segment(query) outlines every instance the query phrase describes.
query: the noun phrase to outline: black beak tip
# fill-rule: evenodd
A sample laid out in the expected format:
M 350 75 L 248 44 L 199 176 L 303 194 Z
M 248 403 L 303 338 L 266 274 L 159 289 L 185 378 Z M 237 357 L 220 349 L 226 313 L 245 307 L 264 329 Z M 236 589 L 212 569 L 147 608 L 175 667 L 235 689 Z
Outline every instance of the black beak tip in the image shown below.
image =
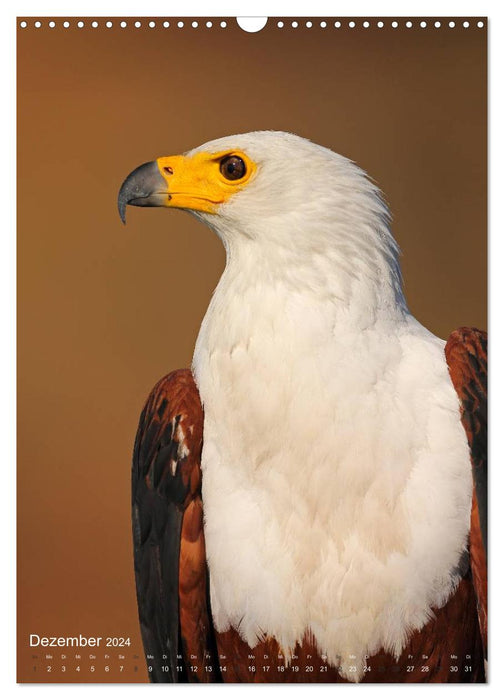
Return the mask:
M 121 220 L 124 225 L 126 224 L 126 202 L 123 201 L 122 202 L 120 198 L 118 202 L 118 207 L 119 215 Z
M 159 171 L 156 161 L 152 161 L 139 166 L 130 173 L 121 186 L 118 197 L 118 209 L 120 217 L 124 225 L 126 222 L 126 208 L 129 203 L 135 206 L 162 206 L 162 200 L 161 195 L 166 186 L 165 182 Z

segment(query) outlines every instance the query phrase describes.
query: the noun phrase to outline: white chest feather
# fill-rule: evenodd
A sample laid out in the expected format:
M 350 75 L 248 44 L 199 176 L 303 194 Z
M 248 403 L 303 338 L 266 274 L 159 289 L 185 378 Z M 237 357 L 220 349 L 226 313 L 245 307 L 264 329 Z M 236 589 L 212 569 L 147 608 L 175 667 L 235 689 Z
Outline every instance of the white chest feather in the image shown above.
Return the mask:
M 402 322 L 377 322 L 361 328 L 327 296 L 308 297 L 274 286 L 250 286 L 239 295 L 222 283 L 212 302 L 200 332 L 194 358 L 194 371 L 205 409 L 204 442 L 202 463 L 206 545 L 209 566 L 212 611 L 218 631 L 234 626 L 251 647 L 266 635 L 275 636 L 287 655 L 308 631 L 313 634 L 320 649 L 334 665 L 354 653 L 360 659 L 383 648 L 399 655 L 411 631 L 422 627 L 432 615 L 432 608 L 443 605 L 459 581 L 457 566 L 466 546 L 471 504 L 471 473 L 467 443 L 460 421 L 458 403 L 445 363 L 442 343 L 406 315 Z

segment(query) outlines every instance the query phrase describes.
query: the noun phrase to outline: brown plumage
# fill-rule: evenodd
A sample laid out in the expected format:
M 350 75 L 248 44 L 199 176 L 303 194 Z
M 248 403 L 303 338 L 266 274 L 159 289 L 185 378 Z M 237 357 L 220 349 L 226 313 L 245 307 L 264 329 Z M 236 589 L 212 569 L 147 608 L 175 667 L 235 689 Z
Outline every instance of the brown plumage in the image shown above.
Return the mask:
M 203 413 L 199 396 L 190 370 L 178 370 L 161 379 L 151 392 L 141 416 L 134 449 L 132 479 L 132 508 L 136 583 L 140 623 L 151 680 L 158 682 L 185 680 L 216 681 L 213 630 L 209 613 L 201 488 L 200 462 L 203 434 Z
M 476 329 L 463 327 L 453 332 L 448 340 L 445 351 L 451 378 L 460 400 L 462 421 L 471 451 L 471 457 L 473 473 L 473 491 L 469 550 L 470 554 L 472 576 L 478 600 L 478 613 L 485 655 L 487 657 L 487 334 Z
M 153 389 L 142 413 L 134 449 L 132 491 L 135 568 L 140 623 L 151 680 L 155 682 L 195 681 L 210 682 L 347 682 L 317 652 L 313 641 L 307 637 L 296 648 L 290 664 L 286 664 L 275 640 L 267 638 L 251 650 L 234 629 L 219 634 L 214 631 L 211 618 L 204 536 L 200 462 L 203 437 L 203 411 L 196 386 L 190 370 L 179 370 L 166 376 Z M 451 334 L 446 346 L 446 356 L 451 378 L 460 400 L 462 420 L 471 450 L 474 480 L 468 562 L 461 562 L 463 577 L 454 595 L 423 629 L 413 634 L 399 661 L 383 652 L 367 660 L 368 668 L 361 682 L 483 682 L 485 678 L 483 659 L 486 654 L 487 612 L 486 530 L 486 334 L 474 329 L 462 328 Z M 352 658 L 343 662 L 351 666 Z

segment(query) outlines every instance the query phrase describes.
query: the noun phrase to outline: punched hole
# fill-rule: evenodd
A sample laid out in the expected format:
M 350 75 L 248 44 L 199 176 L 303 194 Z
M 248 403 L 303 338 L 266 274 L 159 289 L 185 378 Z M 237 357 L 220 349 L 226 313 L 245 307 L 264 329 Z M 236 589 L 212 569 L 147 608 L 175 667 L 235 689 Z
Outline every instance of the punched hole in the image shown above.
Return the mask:
M 268 21 L 268 17 L 237 17 L 237 23 L 242 30 L 251 33 L 255 33 L 261 31 L 266 25 Z

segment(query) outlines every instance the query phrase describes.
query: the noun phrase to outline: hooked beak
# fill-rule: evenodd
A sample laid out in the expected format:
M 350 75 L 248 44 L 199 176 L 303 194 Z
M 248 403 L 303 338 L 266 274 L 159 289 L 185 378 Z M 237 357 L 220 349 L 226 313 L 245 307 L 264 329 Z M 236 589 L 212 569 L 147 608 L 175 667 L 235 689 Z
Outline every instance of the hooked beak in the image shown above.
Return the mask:
M 167 188 L 167 183 L 161 174 L 157 161 L 152 161 L 139 166 L 130 173 L 121 186 L 118 197 L 118 208 L 120 217 L 123 223 L 126 224 L 126 205 L 150 207 L 159 206 L 166 206 L 170 198 Z

